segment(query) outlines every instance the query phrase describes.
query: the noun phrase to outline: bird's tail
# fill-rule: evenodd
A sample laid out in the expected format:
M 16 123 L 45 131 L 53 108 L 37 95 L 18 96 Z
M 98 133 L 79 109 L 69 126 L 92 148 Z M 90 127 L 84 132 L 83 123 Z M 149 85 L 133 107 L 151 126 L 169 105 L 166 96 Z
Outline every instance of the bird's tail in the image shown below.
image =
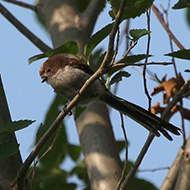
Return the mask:
M 122 99 L 108 92 L 105 96 L 101 97 L 102 101 L 103 101 L 112 107 L 124 114 L 128 116 L 143 126 L 156 136 L 160 137 L 160 131 L 167 139 L 172 140 L 174 140 L 172 138 L 167 131 L 169 131 L 174 134 L 176 135 L 180 135 L 180 129 L 169 123 L 160 118 L 148 111 L 139 106 Z

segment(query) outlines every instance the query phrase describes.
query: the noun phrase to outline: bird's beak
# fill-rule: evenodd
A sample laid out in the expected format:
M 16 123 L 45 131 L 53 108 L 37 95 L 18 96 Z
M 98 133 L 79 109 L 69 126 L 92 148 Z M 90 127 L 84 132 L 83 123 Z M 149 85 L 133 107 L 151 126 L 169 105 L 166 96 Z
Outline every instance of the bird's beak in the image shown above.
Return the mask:
M 45 76 L 44 75 L 41 79 L 41 81 L 42 83 L 46 81 L 47 81 L 47 77 Z

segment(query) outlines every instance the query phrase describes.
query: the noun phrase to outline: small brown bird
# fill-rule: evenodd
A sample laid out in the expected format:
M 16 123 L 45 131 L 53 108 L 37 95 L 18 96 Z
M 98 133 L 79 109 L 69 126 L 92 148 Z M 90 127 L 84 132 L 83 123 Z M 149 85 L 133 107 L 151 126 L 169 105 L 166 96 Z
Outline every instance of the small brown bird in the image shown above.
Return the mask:
M 139 106 L 118 97 L 109 92 L 101 81 L 98 78 L 95 82 L 90 85 L 82 95 L 80 99 L 80 104 L 88 104 L 95 100 L 99 100 L 106 103 L 120 112 L 128 116 L 143 126 L 156 136 L 160 136 L 160 131 L 167 139 L 172 140 L 172 138 L 167 131 L 169 131 L 176 135 L 180 135 L 180 129 L 169 123 L 160 118 Z M 73 58 L 69 58 L 62 55 L 56 55 L 51 57 L 44 62 L 40 68 L 40 74 L 42 82 L 46 82 L 52 86 L 55 92 L 60 94 L 69 100 L 72 100 L 83 85 L 86 81 L 86 80 L 90 78 L 93 73 L 89 66 L 83 63 L 79 60 Z

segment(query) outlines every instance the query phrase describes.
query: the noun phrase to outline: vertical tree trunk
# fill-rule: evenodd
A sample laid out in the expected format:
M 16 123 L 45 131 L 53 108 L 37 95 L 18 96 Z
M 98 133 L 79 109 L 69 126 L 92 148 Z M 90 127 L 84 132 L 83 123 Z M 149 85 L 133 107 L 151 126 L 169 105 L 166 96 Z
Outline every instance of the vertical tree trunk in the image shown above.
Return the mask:
M 112 190 L 117 188 L 117 184 L 120 178 L 121 170 L 121 164 L 117 149 L 107 108 L 104 104 L 100 103 L 94 103 L 85 110 L 85 111 L 76 122 L 77 127 L 80 141 L 85 160 L 87 167 L 90 183 L 91 181 L 91 189 L 98 190 L 107 189 Z M 87 8 L 83 13 L 79 12 L 77 7 L 75 1 L 69 0 L 53 0 L 41 0 L 38 8 L 40 15 L 45 21 L 47 27 L 50 33 L 54 47 L 60 46 L 62 44 L 67 40 L 72 40 L 77 42 L 80 48 L 80 55 L 83 55 L 84 46 L 87 42 L 90 36 L 94 26 L 97 18 L 101 10 L 104 7 L 105 1 L 99 0 L 91 0 Z
M 17 174 L 18 171 L 22 164 L 21 155 L 20 157 L 20 152 L 18 152 L 13 155 L 3 160 L 0 160 L 0 190 L 7 190 L 11 189 L 11 182 L 16 178 Z M 0 125 L 4 124 L 11 121 L 11 118 L 7 102 L 4 91 L 2 82 L 0 76 Z M 17 141 L 14 133 L 11 133 L 0 138 L 0 143 L 10 142 L 14 142 L 17 143 Z M 29 187 L 27 183 L 27 180 L 25 180 L 23 189 L 29 189 Z

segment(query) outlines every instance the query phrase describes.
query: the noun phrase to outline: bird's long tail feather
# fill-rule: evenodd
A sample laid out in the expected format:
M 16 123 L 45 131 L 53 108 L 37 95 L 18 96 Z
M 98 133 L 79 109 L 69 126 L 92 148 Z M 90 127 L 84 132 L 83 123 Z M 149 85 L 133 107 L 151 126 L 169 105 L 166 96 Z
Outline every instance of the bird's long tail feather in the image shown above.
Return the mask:
M 100 99 L 104 100 L 103 101 L 112 107 L 124 114 L 128 116 L 143 126 L 156 136 L 160 136 L 160 131 L 167 139 L 172 140 L 172 138 L 167 131 L 169 131 L 174 134 L 176 135 L 180 135 L 180 129 L 169 123 L 160 118 L 148 111 L 139 106 L 129 102 L 111 94 L 112 93 L 108 93 Z

